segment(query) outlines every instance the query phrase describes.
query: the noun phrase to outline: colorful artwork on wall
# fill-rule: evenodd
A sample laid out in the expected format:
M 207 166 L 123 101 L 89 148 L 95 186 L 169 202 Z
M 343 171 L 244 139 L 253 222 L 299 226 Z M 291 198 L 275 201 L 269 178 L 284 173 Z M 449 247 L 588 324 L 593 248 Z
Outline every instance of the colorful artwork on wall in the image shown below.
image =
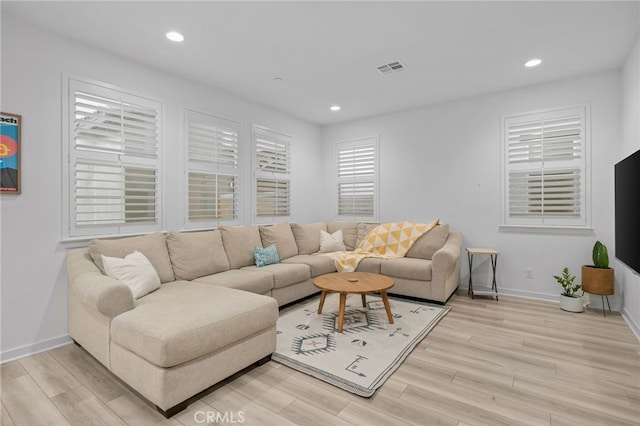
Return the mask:
M 20 143 L 21 125 L 21 116 L 19 115 L 1 112 L 0 115 L 0 193 L 5 194 L 18 194 L 21 192 L 20 171 L 20 167 L 21 147 Z

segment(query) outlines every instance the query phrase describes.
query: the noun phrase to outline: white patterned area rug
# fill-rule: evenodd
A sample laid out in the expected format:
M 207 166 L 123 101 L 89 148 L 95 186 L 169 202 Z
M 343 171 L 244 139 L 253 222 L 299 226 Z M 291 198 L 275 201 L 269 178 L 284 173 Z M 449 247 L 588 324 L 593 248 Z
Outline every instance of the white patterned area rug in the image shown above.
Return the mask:
M 413 349 L 448 312 L 450 307 L 389 298 L 394 324 L 389 324 L 383 302 L 378 295 L 366 295 L 367 307 L 363 308 L 360 295 L 348 295 L 342 333 L 337 333 L 339 296 L 335 294 L 328 294 L 321 315 L 317 314 L 319 298 L 314 298 L 309 302 L 282 312 L 277 324 L 277 349 L 272 356 L 273 360 L 361 396 L 370 397 L 400 365 Z

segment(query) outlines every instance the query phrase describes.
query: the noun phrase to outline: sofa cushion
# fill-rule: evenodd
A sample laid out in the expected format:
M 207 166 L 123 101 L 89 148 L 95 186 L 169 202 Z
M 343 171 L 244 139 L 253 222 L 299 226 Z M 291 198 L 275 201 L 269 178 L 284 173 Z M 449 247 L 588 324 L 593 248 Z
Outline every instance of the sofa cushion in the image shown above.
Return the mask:
M 381 274 L 381 264 L 388 260 L 380 258 L 376 258 L 370 257 L 372 258 L 366 258 L 360 261 L 357 267 L 356 272 L 367 272 Z
M 266 265 L 276 264 L 280 262 L 278 251 L 274 243 L 266 248 L 254 247 L 254 251 L 255 265 L 259 267 L 268 266 Z
M 245 266 L 254 265 L 254 246 L 262 247 L 262 243 L 258 226 L 246 227 L 220 227 L 224 247 L 229 263 L 231 269 L 238 269 Z
M 244 270 L 230 270 L 197 278 L 194 281 L 208 284 L 237 289 L 259 294 L 269 294 L 273 286 L 273 277 L 271 273 L 261 271 L 261 270 L 254 271 Z
M 212 231 L 196 232 L 170 232 L 167 236 L 167 244 L 176 279 L 181 280 L 192 280 L 198 277 L 229 270 L 229 263 L 222 242 L 221 232 L 217 230 Z
M 392 277 L 425 281 L 431 281 L 432 277 L 432 261 L 423 259 L 409 258 L 403 257 L 405 258 L 389 259 L 384 261 L 381 265 L 381 274 Z
M 291 224 L 291 228 L 298 248 L 298 253 L 301 255 L 307 255 L 317 253 L 320 248 L 320 231 L 327 231 L 326 223 L 322 222 L 312 223 L 303 225 L 295 224 Z
M 295 238 L 289 223 L 285 222 L 269 226 L 260 226 L 259 228 L 263 248 L 271 245 L 275 245 L 280 259 L 281 260 L 294 256 L 298 254 L 298 249 Z
M 342 230 L 338 230 L 331 234 L 327 232 L 320 230 L 320 246 L 319 253 L 328 253 L 341 251 L 345 251 L 346 248 L 344 243 L 343 232 Z
M 273 278 L 273 288 L 281 288 L 302 282 L 310 278 L 311 274 L 309 266 L 302 264 L 277 263 L 279 264 L 268 265 L 260 268 L 256 266 L 243 267 L 241 271 L 255 271 L 257 270 L 267 272 L 271 274 Z
M 147 258 L 136 249 L 134 252 L 122 258 L 111 257 L 102 255 L 102 259 L 106 274 L 111 277 L 116 279 L 128 286 L 131 290 L 134 299 L 137 299 L 159 288 L 161 284 L 158 274 Z
M 444 246 L 449 234 L 449 224 L 440 224 L 430 230 L 418 239 L 411 247 L 406 254 L 406 257 L 424 259 L 432 259 L 434 253 Z
M 358 226 L 358 231 L 356 247 L 358 247 L 360 244 L 365 238 L 369 232 L 379 225 L 379 223 L 359 223 Z
M 175 366 L 221 349 L 231 344 L 275 325 L 278 318 L 278 303 L 272 298 L 243 291 L 200 283 L 179 281 L 164 285 L 156 291 L 138 300 L 135 308 L 114 318 L 111 324 L 111 337 L 114 342 L 154 364 L 164 368 Z
M 343 235 L 345 246 L 347 250 L 354 250 L 356 246 L 357 242 L 358 232 L 358 222 L 328 222 L 327 225 L 327 230 L 331 235 L 335 232 L 340 229 L 343 231 Z
M 326 256 L 310 255 L 299 255 L 290 258 L 283 261 L 283 263 L 300 264 L 304 264 L 310 266 L 311 277 L 313 278 L 324 274 L 337 272 L 334 260 Z
M 122 258 L 136 250 L 144 254 L 154 267 L 157 272 L 161 282 L 163 283 L 175 280 L 175 276 L 173 270 L 167 247 L 165 234 L 158 232 L 140 236 L 115 239 L 104 239 L 92 240 L 88 247 L 89 252 L 94 262 L 104 275 L 105 271 L 101 256 L 103 255 L 113 257 Z

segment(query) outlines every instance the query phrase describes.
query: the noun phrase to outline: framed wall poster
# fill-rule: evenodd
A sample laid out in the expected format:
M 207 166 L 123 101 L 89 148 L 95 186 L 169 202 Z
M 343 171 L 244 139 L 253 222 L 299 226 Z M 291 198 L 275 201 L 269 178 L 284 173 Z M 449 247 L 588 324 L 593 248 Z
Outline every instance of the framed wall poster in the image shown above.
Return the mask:
M 21 147 L 20 143 L 21 125 L 21 116 L 15 114 L 0 112 L 0 194 L 20 194 L 21 190 L 20 173 L 20 167 Z

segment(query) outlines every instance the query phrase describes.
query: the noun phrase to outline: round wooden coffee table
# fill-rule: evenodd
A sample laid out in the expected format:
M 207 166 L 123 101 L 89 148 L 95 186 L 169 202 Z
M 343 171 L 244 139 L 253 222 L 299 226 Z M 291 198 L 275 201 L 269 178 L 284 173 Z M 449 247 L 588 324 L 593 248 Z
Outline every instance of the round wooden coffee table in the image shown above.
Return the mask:
M 394 281 L 389 277 L 380 274 L 361 272 L 338 272 L 323 275 L 314 279 L 313 284 L 322 291 L 317 314 L 321 314 L 325 299 L 327 293 L 339 293 L 340 297 L 338 323 L 338 332 L 342 334 L 344 318 L 346 299 L 347 294 L 362 294 L 362 299 L 363 307 L 366 307 L 366 293 L 379 293 L 383 301 L 390 325 L 394 322 L 386 292 L 390 288 L 394 285 Z

